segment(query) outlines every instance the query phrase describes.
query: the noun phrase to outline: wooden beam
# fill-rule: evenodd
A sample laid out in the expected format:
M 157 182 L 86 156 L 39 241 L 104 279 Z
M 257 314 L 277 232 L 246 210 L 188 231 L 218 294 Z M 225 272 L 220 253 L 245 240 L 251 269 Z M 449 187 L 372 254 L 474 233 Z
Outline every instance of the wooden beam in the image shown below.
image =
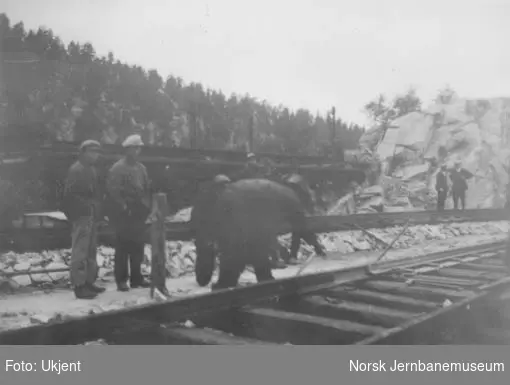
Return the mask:
M 408 312 L 390 308 L 363 303 L 359 303 L 330 298 L 324 296 L 315 295 L 302 298 L 296 305 L 300 311 L 319 316 L 329 317 L 385 327 L 393 327 L 400 323 L 410 319 L 419 313 Z
M 443 301 L 446 299 L 464 298 L 475 293 L 467 290 L 458 291 L 439 288 L 427 287 L 399 282 L 384 281 L 378 280 L 365 283 L 361 286 L 365 289 L 369 289 L 377 291 L 386 292 L 384 291 L 396 292 L 400 294 L 404 294 L 409 297 L 415 297 L 423 299 L 431 299 Z
M 162 328 L 160 330 L 160 334 L 181 344 L 204 345 L 279 345 L 273 343 L 265 342 L 260 340 L 236 336 L 220 331 L 211 329 L 197 328 L 174 327 Z
M 248 308 L 239 310 L 237 321 L 243 325 L 244 332 L 251 337 L 266 340 L 274 340 L 282 343 L 289 342 L 295 344 L 306 344 L 310 345 L 323 344 L 346 344 L 351 343 L 362 338 L 382 332 L 385 329 L 378 326 L 369 325 L 343 320 L 336 320 L 323 317 L 299 313 L 290 312 L 268 308 Z
M 346 290 L 341 288 L 336 290 L 334 289 L 323 292 L 326 295 L 353 301 L 357 301 L 369 304 L 376 305 L 397 307 L 400 310 L 419 312 L 430 311 L 438 308 L 440 305 L 434 302 L 414 298 L 410 298 L 405 296 L 374 291 L 358 289 L 352 290 Z
M 166 245 L 165 222 L 165 218 L 167 217 L 168 209 L 166 194 L 159 193 L 153 195 L 153 205 L 152 212 L 150 216 L 151 226 L 151 251 L 152 255 L 151 260 L 151 278 L 150 295 L 152 299 L 156 289 L 165 296 L 170 296 L 166 287 Z

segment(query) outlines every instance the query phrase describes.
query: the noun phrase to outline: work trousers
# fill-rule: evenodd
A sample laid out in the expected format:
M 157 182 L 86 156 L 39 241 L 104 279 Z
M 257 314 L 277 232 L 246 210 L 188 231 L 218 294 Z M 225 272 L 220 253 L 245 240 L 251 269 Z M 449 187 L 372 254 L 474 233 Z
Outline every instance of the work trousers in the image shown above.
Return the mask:
M 114 275 L 117 284 L 127 283 L 129 277 L 131 286 L 139 284 L 144 280 L 141 272 L 141 266 L 144 256 L 144 250 L 145 242 L 139 237 L 127 237 L 125 233 L 118 231 L 116 239 L 115 256 Z
M 97 252 L 97 225 L 92 217 L 81 217 L 72 222 L 72 249 L 70 275 L 71 283 L 75 288 L 86 284 L 93 284 L 96 280 L 98 275 Z
M 453 203 L 454 209 L 458 209 L 459 200 L 461 204 L 461 209 L 464 210 L 465 208 L 465 201 L 466 191 L 464 190 L 457 191 L 453 190 L 452 193 Z
M 447 196 L 447 192 L 445 191 L 438 191 L 437 202 L 437 210 L 439 211 L 443 211 L 445 208 L 445 203 Z

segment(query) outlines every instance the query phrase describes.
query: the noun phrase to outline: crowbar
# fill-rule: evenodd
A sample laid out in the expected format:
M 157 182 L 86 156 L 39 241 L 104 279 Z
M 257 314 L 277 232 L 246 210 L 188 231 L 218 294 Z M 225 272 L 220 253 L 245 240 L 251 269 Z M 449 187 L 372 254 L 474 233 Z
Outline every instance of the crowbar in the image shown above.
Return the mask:
M 409 226 L 410 220 L 410 218 L 408 218 L 403 228 L 392 241 L 383 251 L 378 258 L 374 262 L 370 263 L 365 266 L 365 270 L 368 275 L 373 275 L 375 274 L 371 271 L 370 267 L 380 261 L 387 253 L 393 246 L 396 242 L 407 230 Z

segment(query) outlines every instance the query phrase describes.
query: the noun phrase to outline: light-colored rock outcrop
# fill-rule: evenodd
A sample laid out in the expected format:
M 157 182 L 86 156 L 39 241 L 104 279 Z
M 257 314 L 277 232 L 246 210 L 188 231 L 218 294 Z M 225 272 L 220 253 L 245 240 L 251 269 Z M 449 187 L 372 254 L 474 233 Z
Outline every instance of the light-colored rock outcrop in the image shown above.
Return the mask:
M 463 168 L 474 175 L 468 182 L 467 203 L 468 208 L 476 208 L 503 207 L 506 201 L 506 189 L 509 182 L 508 169 L 510 150 L 510 98 L 500 98 L 477 100 L 454 98 L 448 104 L 436 103 L 420 112 L 413 112 L 392 121 L 374 150 L 383 162 L 383 171 L 387 178 L 393 179 L 393 184 L 404 184 L 420 208 L 428 208 L 436 200 L 435 177 L 439 165 L 443 163 L 452 168 L 455 161 L 460 159 Z M 361 142 L 367 142 L 371 138 L 366 138 Z M 447 208 L 451 206 L 451 202 L 447 202 Z M 368 135 L 374 137 L 374 131 Z

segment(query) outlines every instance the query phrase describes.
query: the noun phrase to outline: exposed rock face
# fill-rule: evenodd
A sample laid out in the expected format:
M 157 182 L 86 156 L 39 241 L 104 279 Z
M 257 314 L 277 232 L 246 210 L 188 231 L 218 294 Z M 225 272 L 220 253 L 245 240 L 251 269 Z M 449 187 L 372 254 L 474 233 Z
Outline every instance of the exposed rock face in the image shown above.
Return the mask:
M 510 148 L 510 98 L 502 98 L 475 100 L 453 98 L 448 104 L 437 103 L 420 112 L 413 112 L 392 121 L 376 148 L 376 152 L 383 162 L 383 172 L 389 181 L 388 185 L 402 185 L 408 192 L 408 198 L 414 208 L 431 208 L 436 200 L 435 178 L 439 165 L 444 163 L 450 168 L 456 160 L 461 160 L 463 168 L 474 175 L 468 182 L 467 208 L 495 208 L 504 207 L 506 200 L 506 189 L 509 182 L 508 171 Z M 447 199 L 447 208 L 451 207 L 451 199 Z M 375 137 L 373 131 L 370 136 Z

